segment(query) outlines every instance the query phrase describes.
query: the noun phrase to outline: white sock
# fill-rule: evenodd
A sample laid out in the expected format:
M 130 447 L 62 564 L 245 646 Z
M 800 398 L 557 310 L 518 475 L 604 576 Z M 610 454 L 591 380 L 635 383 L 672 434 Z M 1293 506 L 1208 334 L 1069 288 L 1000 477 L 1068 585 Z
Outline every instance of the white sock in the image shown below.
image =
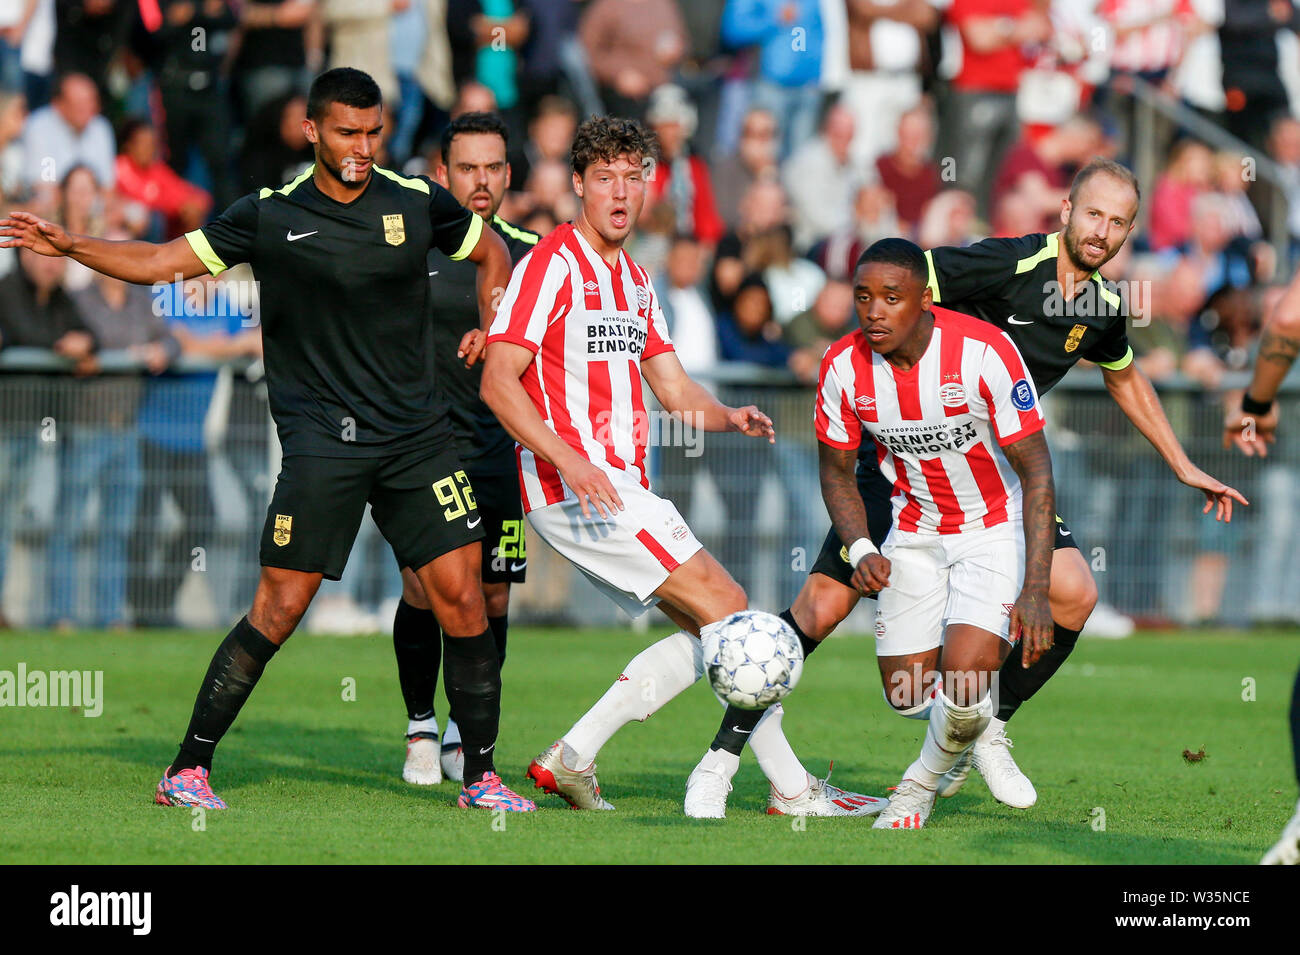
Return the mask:
M 740 757 L 725 750 L 715 750 L 709 749 L 698 765 L 711 767 L 722 764 L 729 779 L 733 777 L 739 769 Z
M 406 735 L 409 737 L 417 733 L 432 733 L 436 737 L 439 731 L 438 724 L 435 718 L 431 716 L 429 718 L 421 720 L 409 720 Z
M 988 725 L 980 735 L 977 741 L 988 742 L 1004 732 L 1007 722 L 996 717 L 992 717 L 989 721 Z
M 632 721 L 643 721 L 678 694 L 695 683 L 703 673 L 703 661 L 699 639 L 680 631 L 647 648 L 630 661 L 613 685 L 562 738 L 565 745 L 565 765 L 572 769 L 584 769 L 591 764 L 599 750 L 622 726 Z M 570 753 L 577 763 L 569 763 Z
M 935 698 L 920 755 L 904 774 L 904 778 L 914 780 L 929 789 L 935 789 L 941 777 L 951 769 L 959 757 L 976 739 L 985 728 L 992 715 L 992 702 L 987 694 L 976 704 L 964 707 L 955 705 L 942 691 Z
M 752 732 L 749 743 L 765 776 L 781 795 L 788 798 L 801 794 L 808 785 L 808 774 L 785 737 L 781 728 L 783 709 L 779 702 L 769 707 Z
M 459 728 L 455 721 L 449 719 L 442 740 L 443 746 L 461 746 L 461 738 Z

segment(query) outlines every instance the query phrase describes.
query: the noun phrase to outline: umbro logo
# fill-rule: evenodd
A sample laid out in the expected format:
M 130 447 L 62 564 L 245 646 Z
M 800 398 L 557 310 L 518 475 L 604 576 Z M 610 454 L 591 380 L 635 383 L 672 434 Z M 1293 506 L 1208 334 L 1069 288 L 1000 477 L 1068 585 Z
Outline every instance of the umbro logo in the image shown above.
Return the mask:
M 856 399 L 856 405 L 863 410 L 868 410 L 874 408 L 875 402 L 875 398 L 871 396 L 861 396 Z
M 294 234 L 291 229 L 287 231 L 286 237 L 287 241 L 292 242 L 317 234 L 318 234 L 318 229 L 311 232 L 298 234 Z
M 1010 616 L 1015 604 L 1010 603 L 1003 603 L 1002 606 L 1004 610 L 1004 615 Z
M 590 280 L 584 283 L 583 288 L 588 292 L 594 292 L 599 288 L 598 283 L 594 280 Z

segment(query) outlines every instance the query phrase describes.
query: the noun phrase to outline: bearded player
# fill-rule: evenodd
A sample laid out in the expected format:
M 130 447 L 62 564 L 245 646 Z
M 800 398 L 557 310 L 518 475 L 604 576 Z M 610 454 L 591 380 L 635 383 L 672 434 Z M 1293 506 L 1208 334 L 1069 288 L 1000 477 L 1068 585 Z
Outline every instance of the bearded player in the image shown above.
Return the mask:
M 884 239 L 865 250 L 854 274 L 855 311 L 861 328 L 833 345 L 822 359 L 816 416 L 822 493 L 836 531 L 849 545 L 856 586 L 879 593 L 875 629 L 878 664 L 886 698 L 901 716 L 928 721 L 921 753 L 904 774 L 874 828 L 923 828 L 933 807 L 939 782 L 982 732 L 994 713 L 993 678 L 1014 644 L 1031 663 L 1053 643 L 1048 588 L 1054 529 L 1054 490 L 1042 412 L 1019 352 L 1005 334 L 973 317 L 933 307 L 925 257 L 918 247 L 904 239 Z M 879 551 L 870 539 L 866 509 L 853 472 L 865 431 L 882 473 L 892 485 L 892 527 Z
M 1155 448 L 1181 482 L 1205 495 L 1205 513 L 1214 508 L 1216 519 L 1231 520 L 1233 502 L 1248 503 L 1242 495 L 1193 465 L 1175 436 L 1152 385 L 1135 363 L 1126 337 L 1126 309 L 1116 289 L 1104 282 L 1098 271 L 1119 251 L 1135 225 L 1141 196 L 1137 180 L 1127 168 L 1113 161 L 1096 159 L 1077 172 L 1061 212 L 1062 232 L 985 240 L 966 248 L 944 247 L 926 252 L 932 302 L 985 320 L 1008 334 L 1022 355 L 1038 394 L 1045 394 L 1082 358 L 1100 365 L 1109 394 Z M 979 770 L 994 797 L 1013 808 L 1028 808 L 1037 801 L 1036 789 L 1013 760 L 1005 730 L 1009 720 L 1060 668 L 1071 652 L 1097 600 L 1097 588 L 1086 559 L 1068 526 L 1058 516 L 1049 591 L 1054 629 L 1053 646 L 1031 667 L 1019 646 L 1013 647 L 999 673 L 999 708 L 981 735 L 938 788 L 940 796 L 952 796 L 963 786 L 972 764 Z M 798 597 L 781 615 L 795 630 L 809 655 L 869 592 L 852 584 L 858 568 L 841 538 L 832 527 Z M 871 455 L 863 455 L 857 465 L 858 488 L 867 510 L 871 539 L 880 546 L 889 527 L 891 488 Z M 710 751 L 739 754 L 754 723 L 754 714 L 729 707 Z
M 436 371 L 460 458 L 470 479 L 486 538 L 482 551 L 481 572 L 483 598 L 500 665 L 506 660 L 510 585 L 524 583 L 527 561 L 519 487 L 515 466 L 514 443 L 479 397 L 480 364 L 465 361 L 480 349 L 485 332 L 481 331 L 475 268 L 432 248 L 428 260 Z M 447 779 L 463 780 L 464 752 L 455 714 L 450 714 L 440 746 L 434 704 L 442 648 L 438 623 L 415 574 L 403 568 L 403 594 L 394 618 L 393 635 L 401 689 L 408 715 L 405 781 L 430 786 Z M 460 115 L 445 128 L 433 178 L 503 240 L 515 264 L 534 248 L 539 236 L 506 222 L 497 213 L 511 180 L 507 159 L 508 131 L 500 116 L 477 111 Z
M 701 545 L 672 503 L 651 492 L 645 462 L 648 424 L 642 389 L 644 380 L 667 412 L 690 416 L 692 425 L 706 431 L 734 431 L 775 442 L 771 420 L 754 407 L 728 408 L 686 375 L 676 355 L 649 276 L 622 249 L 645 203 L 646 166 L 655 160 L 655 141 L 635 120 L 592 117 L 579 128 L 571 149 L 572 182 L 581 204 L 579 217 L 548 235 L 516 269 L 490 330 L 481 396 L 518 443 L 517 456 L 525 510 L 533 530 L 630 615 L 636 617 L 657 604 L 682 629 L 636 655 L 597 703 L 529 766 L 528 774 L 542 790 L 560 795 L 576 809 L 610 810 L 596 779 L 595 759 L 602 745 L 625 723 L 644 720 L 703 675 L 704 645 L 715 639 L 720 620 L 747 605 L 745 592 Z M 845 793 L 807 774 L 780 732 L 781 707 L 769 707 L 753 735 L 752 747 L 773 787 L 768 811 L 804 815 L 870 815 L 885 802 Z M 686 814 L 703 816 L 690 793 L 700 767 L 687 783 Z

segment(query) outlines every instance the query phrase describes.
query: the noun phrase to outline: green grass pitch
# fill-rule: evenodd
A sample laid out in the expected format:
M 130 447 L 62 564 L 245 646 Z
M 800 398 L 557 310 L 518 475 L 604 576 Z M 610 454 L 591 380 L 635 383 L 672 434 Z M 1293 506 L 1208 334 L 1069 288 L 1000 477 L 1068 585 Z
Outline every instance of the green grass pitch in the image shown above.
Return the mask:
M 710 740 L 721 710 L 703 683 L 642 724 L 625 727 L 600 755 L 600 778 L 616 813 L 580 814 L 539 793 L 540 813 L 505 817 L 454 808 L 456 786 L 411 787 L 400 780 L 405 722 L 389 639 L 296 637 L 281 651 L 218 753 L 212 781 L 233 809 L 197 819 L 187 810 L 152 805 L 152 792 L 183 731 L 197 686 L 219 636 L 212 634 L 0 634 L 0 670 L 103 670 L 104 712 L 94 719 L 66 709 L 0 707 L 0 862 L 49 863 L 921 863 L 1255 863 L 1289 816 L 1295 801 L 1285 715 L 1300 650 L 1300 635 L 1143 634 L 1123 642 L 1084 640 L 1064 671 L 1012 724 L 1015 754 L 1040 791 L 1036 808 L 1016 812 L 993 801 L 975 774 L 960 795 L 941 802 L 923 832 L 875 832 L 862 820 L 812 819 L 805 825 L 764 814 L 768 786 L 747 753 L 724 821 L 687 820 L 680 814 L 684 780 Z M 837 785 L 880 795 L 914 756 L 924 727 L 888 713 L 880 691 L 870 639 L 835 637 L 812 661 L 786 707 L 785 730 L 808 768 L 821 775 L 833 758 Z M 517 630 L 511 636 L 497 766 L 509 783 L 522 787 L 528 760 L 563 732 L 650 639 L 618 631 Z M 1204 747 L 1205 759 L 1189 764 L 1182 753 Z

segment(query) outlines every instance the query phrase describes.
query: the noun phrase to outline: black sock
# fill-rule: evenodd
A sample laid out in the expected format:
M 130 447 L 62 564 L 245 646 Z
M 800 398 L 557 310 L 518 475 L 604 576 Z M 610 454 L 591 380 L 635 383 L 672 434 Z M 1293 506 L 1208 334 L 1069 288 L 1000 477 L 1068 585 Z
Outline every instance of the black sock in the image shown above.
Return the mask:
M 200 767 L 210 769 L 215 748 L 234 721 L 278 647 L 251 625 L 246 616 L 237 623 L 218 648 L 212 659 L 195 702 L 191 719 L 177 756 L 172 765 L 172 775 L 183 769 Z
M 1034 664 L 1028 670 L 1022 667 L 1022 641 L 1018 641 L 1012 649 L 1000 670 L 998 686 L 998 708 L 997 718 L 1005 722 L 1013 716 L 1023 702 L 1031 698 L 1053 676 L 1075 648 L 1080 631 L 1067 629 L 1058 624 L 1054 624 L 1053 646 Z
M 1292 745 L 1297 783 L 1300 784 L 1300 670 L 1298 670 L 1293 690 L 1291 705 L 1289 713 Z
M 763 715 L 764 710 L 747 710 L 732 706 L 728 706 L 714 741 L 710 746 L 711 750 L 724 750 L 739 757 L 749 736 Z M 804 633 L 795 621 L 789 608 L 777 615 L 793 628 L 803 648 L 805 659 L 819 646 L 819 642 L 811 639 Z
M 393 624 L 393 640 L 398 669 L 399 682 L 409 718 L 414 721 L 428 719 L 434 715 L 434 700 L 441 659 L 441 644 L 439 627 L 432 611 L 419 609 L 402 600 L 398 604 Z
M 490 629 L 472 637 L 453 637 L 444 633 L 444 685 L 452 714 L 460 729 L 464 759 L 464 780 L 467 785 L 479 781 L 485 773 L 494 773 L 493 752 L 499 727 L 501 679 L 495 639 Z
M 508 626 L 508 614 L 497 617 L 488 617 L 488 623 L 494 637 L 498 655 L 499 665 L 503 666 L 506 657 Z

